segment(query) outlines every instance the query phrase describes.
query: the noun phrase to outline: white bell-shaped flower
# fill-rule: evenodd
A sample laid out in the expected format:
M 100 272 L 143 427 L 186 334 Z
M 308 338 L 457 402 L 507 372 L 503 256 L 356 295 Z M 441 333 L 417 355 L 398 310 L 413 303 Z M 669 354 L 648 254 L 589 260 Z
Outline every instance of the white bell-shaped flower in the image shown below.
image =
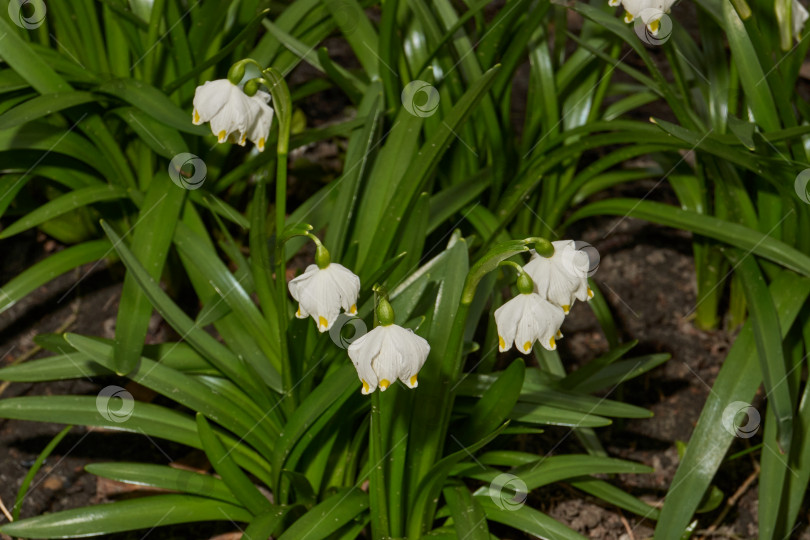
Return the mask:
M 620 5 L 622 4 L 622 0 L 609 0 L 608 3 L 611 7 L 615 7 Z
M 640 17 L 653 35 L 657 35 L 661 18 L 666 14 L 670 12 L 671 8 L 678 0 L 620 0 L 625 10 L 625 15 L 624 19 L 626 23 L 631 23 L 635 19 Z
M 504 304 L 495 311 L 494 316 L 498 332 L 499 346 L 499 351 L 504 352 L 510 349 L 514 343 L 519 351 L 526 354 L 530 353 L 535 341 L 539 342 L 546 350 L 556 350 L 556 339 L 562 337 L 560 327 L 564 319 L 564 313 L 562 309 L 548 301 L 540 295 L 533 291 L 534 285 L 528 274 L 524 270 L 518 277 L 518 289 L 521 293 Z
M 249 128 L 253 125 L 255 117 L 258 112 L 258 105 L 238 86 L 226 79 L 207 81 L 201 86 L 197 87 L 193 101 L 193 122 L 196 126 L 210 121 L 211 130 L 217 137 L 219 144 L 229 140 L 244 146 Z
M 577 249 L 573 240 L 564 240 L 551 243 L 554 248 L 554 254 L 549 257 L 544 257 L 535 253 L 530 261 L 524 268 L 534 281 L 537 293 L 553 304 L 561 307 L 564 313 L 568 314 L 575 300 L 586 301 L 593 297 L 593 293 L 588 284 L 588 276 L 590 265 L 590 260 L 587 253 Z
M 249 98 L 254 109 L 254 115 L 253 120 L 247 131 L 247 138 L 252 141 L 260 152 L 264 151 L 266 142 L 273 121 L 274 111 L 268 104 L 270 100 L 270 94 L 262 91 L 257 91 L 255 95 Z
M 808 11 L 798 0 L 793 0 L 791 12 L 792 14 L 793 32 L 796 39 L 800 41 L 801 37 L 802 31 L 809 16 Z
M 423 338 L 417 335 L 413 331 L 394 324 L 382 324 L 350 344 L 348 354 L 354 365 L 362 384 L 362 391 L 364 395 L 371 393 L 378 387 L 384 392 L 394 380 L 399 379 L 410 388 L 418 387 L 417 375 L 427 359 L 430 349 L 428 342 Z
M 340 264 L 330 262 L 328 253 L 323 246 L 319 244 L 316 254 L 316 264 L 309 265 L 304 273 L 289 282 L 288 287 L 292 297 L 300 304 L 296 312 L 296 317 L 301 319 L 311 316 L 316 323 L 320 332 L 327 332 L 332 326 L 340 313 L 341 307 L 347 314 L 354 315 L 358 312 L 356 304 L 360 289 L 360 281 L 359 277 Z

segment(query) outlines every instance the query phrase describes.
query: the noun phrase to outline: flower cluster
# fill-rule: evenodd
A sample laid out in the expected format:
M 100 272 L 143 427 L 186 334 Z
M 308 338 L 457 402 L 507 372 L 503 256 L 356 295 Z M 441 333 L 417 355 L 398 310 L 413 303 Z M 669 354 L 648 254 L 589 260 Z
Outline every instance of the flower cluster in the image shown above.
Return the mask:
M 263 151 L 272 125 L 274 110 L 268 105 L 270 94 L 258 90 L 252 95 L 248 95 L 243 88 L 226 79 L 205 82 L 196 89 L 193 104 L 192 120 L 195 125 L 200 125 L 209 121 L 212 132 L 217 136 L 218 143 L 229 142 L 244 146 L 247 139 L 254 143 L 259 151 Z
M 393 310 L 385 297 L 380 297 L 377 308 L 379 326 L 352 342 L 347 352 L 356 369 L 362 385 L 362 394 L 368 394 L 379 388 L 384 392 L 397 378 L 410 388 L 417 387 L 417 374 L 426 361 L 430 348 L 428 342 L 410 330 L 393 323 L 394 317 Z M 343 266 L 332 262 L 326 248 L 316 240 L 317 245 L 315 263 L 307 267 L 305 272 L 289 282 L 288 287 L 291 295 L 299 304 L 296 314 L 298 318 L 312 317 L 320 332 L 326 332 L 332 327 L 342 309 L 346 314 L 354 316 L 358 313 L 356 304 L 360 289 L 360 278 Z
M 514 345 L 522 353 L 530 353 L 535 341 L 548 350 L 556 350 L 556 340 L 562 337 L 560 326 L 575 300 L 588 301 L 594 296 L 588 285 L 589 256 L 583 251 L 577 249 L 573 240 L 551 242 L 553 254 L 546 256 L 533 252 L 530 262 L 523 267 L 516 265 L 519 272 L 517 287 L 520 294 L 507 302 L 495 311 L 495 319 L 498 330 L 499 349 L 502 353 Z

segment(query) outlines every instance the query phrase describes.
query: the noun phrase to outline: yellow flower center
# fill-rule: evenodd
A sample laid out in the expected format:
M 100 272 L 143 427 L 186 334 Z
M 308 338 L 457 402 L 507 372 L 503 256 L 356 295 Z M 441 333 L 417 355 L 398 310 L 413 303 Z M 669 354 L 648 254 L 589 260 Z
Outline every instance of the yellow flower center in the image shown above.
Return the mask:
M 413 375 L 410 379 L 410 384 L 411 386 L 415 386 L 417 383 L 417 375 Z
M 265 147 L 265 138 L 263 137 L 259 139 L 258 146 L 259 151 L 263 151 Z
M 499 342 L 499 347 L 502 349 L 506 348 L 505 347 L 505 342 L 503 338 L 504 337 L 498 336 Z
M 322 316 L 319 316 L 319 326 L 323 328 L 325 328 L 328 326 L 328 322 L 327 319 Z
M 380 388 L 384 391 L 385 390 L 390 386 L 390 382 L 386 379 L 382 379 L 379 384 Z
M 549 342 L 550 344 L 551 349 L 554 350 L 555 348 L 555 339 L 556 338 L 552 337 Z
M 594 294 L 590 287 L 587 288 L 587 293 L 589 298 L 593 298 Z
M 199 123 L 200 121 L 200 116 L 197 110 L 195 109 L 193 112 L 193 119 L 194 123 Z
M 353 315 L 357 313 L 357 309 L 356 305 L 352 305 L 349 311 L 349 313 Z
M 225 141 L 227 136 L 227 134 L 225 130 L 223 130 L 219 132 L 218 137 L 218 142 L 221 143 Z
M 570 309 L 570 305 L 565 305 L 561 306 L 565 314 L 568 314 Z
M 649 30 L 653 33 L 657 32 L 660 26 L 660 20 L 661 19 L 650 22 L 648 26 Z
M 364 380 L 362 380 L 363 391 L 364 393 L 368 393 L 369 389 L 369 387 L 368 383 Z
M 526 341 L 524 344 L 524 351 L 528 352 L 531 348 L 531 341 Z

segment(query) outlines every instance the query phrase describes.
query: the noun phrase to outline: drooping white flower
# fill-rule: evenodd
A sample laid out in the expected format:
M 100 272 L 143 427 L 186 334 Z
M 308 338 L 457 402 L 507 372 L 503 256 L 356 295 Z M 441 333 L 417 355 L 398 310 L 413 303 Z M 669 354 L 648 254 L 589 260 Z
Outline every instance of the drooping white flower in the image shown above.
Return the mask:
M 249 98 L 254 110 L 254 115 L 252 123 L 249 127 L 247 133 L 247 138 L 252 141 L 260 152 L 264 151 L 265 145 L 273 120 L 274 110 L 267 104 L 270 100 L 270 94 L 262 91 L 257 91 L 255 95 Z
M 536 290 L 539 294 L 553 304 L 561 307 L 564 313 L 568 313 L 575 300 L 586 301 L 593 297 L 593 293 L 588 285 L 588 275 L 590 264 L 588 254 L 583 251 L 577 249 L 573 240 L 564 240 L 551 243 L 554 248 L 554 254 L 550 257 L 544 257 L 535 253 L 530 261 L 524 268 L 534 281 Z
M 611 7 L 615 7 L 620 5 L 622 4 L 622 0 L 609 0 L 608 3 Z
M 417 335 L 413 331 L 394 324 L 378 326 L 368 333 L 351 343 L 348 349 L 348 354 L 356 369 L 362 384 L 362 393 L 366 395 L 374 391 L 378 386 L 384 392 L 394 380 L 399 379 L 410 388 L 418 387 L 417 374 L 424 364 L 430 351 L 430 346 L 425 339 Z
M 792 0 L 792 7 L 791 11 L 792 15 L 793 30 L 794 36 L 797 40 L 801 40 L 801 33 L 809 16 L 807 9 L 797 0 Z
M 564 319 L 564 313 L 561 308 L 551 303 L 535 292 L 519 294 L 504 304 L 495 311 L 494 315 L 498 332 L 499 344 L 499 352 L 509 351 L 513 343 L 520 352 L 527 354 L 531 352 L 534 341 L 539 342 L 546 350 L 556 350 L 556 339 L 562 337 L 560 327 Z
M 353 315 L 357 313 L 356 303 L 360 288 L 360 278 L 340 264 L 327 262 L 322 268 L 317 264 L 310 264 L 304 273 L 290 281 L 288 285 L 291 296 L 300 303 L 295 316 L 302 319 L 311 316 L 316 323 L 320 332 L 326 332 L 332 327 L 340 312 L 341 308 L 348 314 Z
M 666 14 L 670 12 L 671 8 L 677 0 L 622 0 L 622 4 L 625 10 L 625 15 L 624 19 L 626 23 L 631 23 L 636 18 L 641 18 L 652 34 L 656 35 L 660 26 L 660 19 Z
M 210 121 L 211 130 L 217 137 L 219 143 L 230 141 L 241 145 L 245 144 L 249 128 L 253 125 L 256 116 L 259 110 L 258 105 L 238 86 L 225 79 L 205 82 L 202 86 L 197 87 L 193 101 L 193 122 L 196 126 Z

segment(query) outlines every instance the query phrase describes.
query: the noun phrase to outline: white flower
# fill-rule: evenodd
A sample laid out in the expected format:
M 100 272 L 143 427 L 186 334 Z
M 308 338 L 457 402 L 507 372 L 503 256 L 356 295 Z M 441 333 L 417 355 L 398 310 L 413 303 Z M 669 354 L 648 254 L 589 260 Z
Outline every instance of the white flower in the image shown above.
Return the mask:
M 614 7 L 618 6 L 622 4 L 622 0 L 609 0 L 608 2 L 609 6 Z
M 499 345 L 499 350 L 503 352 L 511 348 L 514 341 L 517 349 L 525 354 L 531 352 L 534 341 L 538 341 L 546 350 L 556 350 L 555 338 L 563 337 L 559 330 L 564 318 L 563 310 L 549 302 L 536 293 L 518 295 L 497 309 L 494 314 L 498 331 Z
M 253 125 L 255 117 L 258 112 L 258 105 L 251 98 L 247 96 L 239 86 L 233 84 L 226 79 L 207 81 L 201 86 L 197 87 L 193 101 L 193 123 L 197 126 L 209 121 L 213 132 L 217 137 L 220 144 L 227 140 L 241 145 L 245 145 L 248 129 Z
M 660 24 L 660 20 L 663 15 L 670 12 L 671 7 L 675 4 L 676 0 L 622 0 L 622 4 L 625 10 L 625 15 L 624 19 L 626 23 L 632 22 L 635 18 L 640 17 L 653 35 L 657 34 Z
M 593 297 L 593 293 L 588 285 L 589 258 L 587 253 L 576 249 L 574 241 L 569 240 L 551 242 L 554 249 L 554 254 L 548 258 L 540 256 L 535 253 L 530 261 L 524 268 L 534 281 L 537 292 L 553 304 L 561 307 L 564 313 L 568 313 L 575 300 L 586 301 Z
M 379 386 L 382 391 L 386 390 L 394 380 L 399 379 L 410 388 L 418 387 L 417 374 L 424 364 L 431 348 L 425 339 L 417 335 L 413 331 L 394 324 L 383 326 L 378 326 L 370 332 L 351 343 L 348 353 L 357 371 L 363 386 L 362 391 L 364 395 L 371 393 Z
M 807 9 L 797 0 L 793 0 L 791 9 L 794 35 L 797 40 L 801 40 L 801 34 L 809 15 Z
M 270 99 L 270 94 L 262 91 L 258 91 L 255 95 L 249 98 L 255 112 L 253 120 L 247 132 L 247 138 L 253 142 L 261 153 L 264 151 L 266 141 L 272 124 L 274 112 L 272 108 L 267 104 Z
M 352 315 L 357 313 L 356 303 L 360 288 L 360 278 L 338 263 L 330 263 L 322 269 L 316 264 L 309 265 L 304 273 L 290 281 L 288 286 L 292 297 L 300 303 L 295 317 L 304 318 L 311 316 L 318 326 L 319 332 L 326 332 L 331 328 L 338 316 L 341 308 L 346 312 Z

